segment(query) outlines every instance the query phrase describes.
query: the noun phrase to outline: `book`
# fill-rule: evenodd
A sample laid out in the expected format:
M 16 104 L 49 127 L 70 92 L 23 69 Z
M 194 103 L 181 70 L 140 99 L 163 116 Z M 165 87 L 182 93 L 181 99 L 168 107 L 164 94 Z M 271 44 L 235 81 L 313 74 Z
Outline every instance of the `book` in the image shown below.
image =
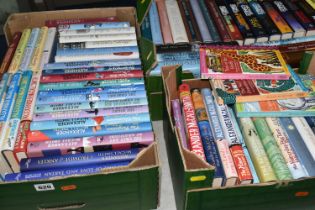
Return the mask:
M 135 27 L 131 26 L 132 27 L 113 28 L 95 29 L 87 29 L 71 30 L 67 30 L 59 31 L 59 35 L 60 37 L 67 36 L 73 36 L 74 38 L 78 36 L 87 35 L 93 35 L 91 36 L 100 35 L 110 35 L 129 34 L 136 34 Z M 61 43 L 63 42 L 58 41 Z
M 120 47 L 124 46 L 126 47 L 130 47 L 137 46 L 137 40 L 107 40 L 103 41 L 89 41 L 79 42 L 63 43 L 59 43 L 58 47 L 61 49 L 82 49 L 99 48 L 103 48 Z
M 249 118 L 239 118 L 240 126 L 244 139 L 245 143 L 247 147 L 252 161 L 253 161 L 257 174 L 259 178 L 260 182 L 264 183 L 267 182 L 276 181 L 277 179 L 267 155 L 259 136 L 257 131 L 251 119 Z
M 48 32 L 48 28 L 44 26 L 45 27 L 41 27 L 38 37 L 38 38 L 36 42 L 35 47 L 33 51 L 32 57 L 27 68 L 28 69 L 34 72 L 41 71 L 40 66 L 43 53 L 43 50 L 45 46 L 45 43 L 47 39 Z
M 305 119 L 312 130 L 314 134 L 315 132 L 315 117 L 305 117 Z
M 156 3 L 158 11 L 160 22 L 161 28 L 164 44 L 172 44 L 174 43 L 171 31 L 171 29 L 168 17 L 167 12 L 165 1 L 166 0 L 156 0 Z
M 295 152 L 302 165 L 307 172 L 309 176 L 315 176 L 315 172 L 314 163 L 315 163 L 311 154 L 308 150 L 297 128 L 290 117 L 280 117 L 279 120 L 285 132 L 287 133 L 288 139 L 292 148 Z
M 184 119 L 186 134 L 188 139 L 189 145 L 190 150 L 202 159 L 206 160 L 201 138 L 197 122 L 197 120 L 192 100 L 190 92 L 190 88 L 188 84 L 183 84 L 179 86 L 179 96 L 182 106 Z
M 315 2 L 312 0 L 306 0 L 307 3 L 314 9 L 315 9 Z
M 120 124 L 116 124 L 105 126 L 106 125 L 91 127 L 79 127 L 73 128 L 55 129 L 51 130 L 33 131 L 29 131 L 27 135 L 29 142 L 43 141 L 50 140 L 54 140 L 72 138 L 76 138 L 96 136 L 110 135 L 121 134 L 133 133 L 144 132 L 152 131 L 152 127 L 150 122 L 146 122 L 142 123 L 132 123 Z
M 175 122 L 176 129 L 178 130 L 179 136 L 183 147 L 187 149 L 189 149 L 188 147 L 186 133 L 185 134 L 184 120 L 181 111 L 180 103 L 179 99 L 176 99 L 171 101 L 173 117 Z
M 54 27 L 50 27 L 52 28 L 49 28 L 47 33 L 47 37 L 43 50 L 43 52 L 40 65 L 40 70 L 43 70 L 45 64 L 49 63 L 52 59 L 52 55 L 54 50 L 55 50 L 56 32 L 56 28 Z
M 80 23 L 73 23 L 59 24 L 58 27 L 58 32 L 60 32 L 64 30 L 76 30 L 95 29 L 100 29 L 115 28 L 130 27 L 130 23 L 129 22 L 125 22 L 109 21 L 105 20 L 105 23 L 104 21 L 100 22 L 96 22 Z
M 31 121 L 21 121 L 19 125 L 18 132 L 14 146 L 13 153 L 15 158 L 18 163 L 24 158 L 27 158 L 27 146 L 28 144 L 27 133 L 30 129 L 30 125 Z
M 276 175 L 279 180 L 289 180 L 293 178 L 282 154 L 271 132 L 265 119 L 263 118 L 251 118 L 254 124 L 261 141 L 263 145 L 267 155 L 271 163 L 271 165 Z
M 150 10 L 149 11 L 149 19 L 151 28 L 152 36 L 152 40 L 155 45 L 162 45 L 164 44 L 162 35 L 160 23 L 158 10 L 157 7 L 156 0 L 152 1 Z
M 123 162 L 105 163 L 106 164 L 93 165 L 77 167 L 73 167 L 61 169 L 54 169 L 35 171 L 30 171 L 18 173 L 7 174 L 5 177 L 4 181 L 7 182 L 11 182 L 32 181 L 43 180 L 54 179 L 62 177 L 73 176 L 85 175 L 101 173 L 104 170 L 108 168 L 121 167 L 126 166 L 131 162 L 129 161 L 121 161 Z
M 234 48 L 226 46 L 210 46 L 200 47 L 200 61 L 201 77 L 204 79 L 212 78 L 213 79 L 269 79 L 285 80 L 289 79 L 290 75 L 288 68 L 279 50 L 267 49 L 252 48 L 236 47 Z
M 123 150 L 111 151 L 107 151 L 88 153 L 71 154 L 67 155 L 59 156 L 44 157 L 32 158 L 22 159 L 20 164 L 22 172 L 29 171 L 43 170 L 52 169 L 58 169 L 70 167 L 76 167 L 92 165 L 97 164 L 112 163 L 124 161 L 131 161 L 136 158 L 137 155 L 140 150 L 135 148 L 136 149 Z
M 112 150 L 122 150 L 134 148 L 141 148 L 150 145 L 154 140 L 154 136 L 153 132 L 144 132 L 140 133 L 122 134 L 104 136 L 92 137 L 88 137 L 72 139 L 61 139 L 57 141 L 54 140 L 50 141 L 35 142 L 31 142 L 27 144 L 27 158 L 40 157 L 44 157 L 64 155 L 73 154 L 94 152 Z
M 281 36 L 281 34 L 277 27 L 266 13 L 262 6 L 256 1 L 254 0 L 247 0 L 249 6 L 252 10 L 255 15 L 261 24 L 265 29 L 269 29 L 265 31 L 269 34 L 269 41 L 271 41 L 280 40 Z
M 314 10 L 308 3 L 304 1 L 290 0 L 292 3 L 297 4 L 298 8 L 299 6 L 301 10 L 309 17 L 313 20 L 314 23 L 315 17 L 315 12 Z
M 187 43 L 189 42 L 185 27 L 180 12 L 178 4 L 176 0 L 165 0 L 165 2 L 166 10 L 169 22 L 173 40 L 174 44 L 179 43 Z
M 133 53 L 138 53 L 139 51 L 137 46 L 130 47 L 126 47 L 122 46 L 124 47 L 103 48 L 99 48 L 83 49 L 65 49 L 67 48 L 61 49 L 57 49 L 55 58 L 59 56 L 60 57 L 75 56 L 75 55 L 79 56 L 92 55 L 97 55 L 104 54 L 113 55 L 121 53 L 128 53 L 126 54 Z
M 60 25 L 78 24 L 81 23 L 92 23 L 109 22 L 118 22 L 118 18 L 114 16 L 112 16 L 110 17 L 90 18 L 82 18 L 64 19 L 53 19 L 47 20 L 45 21 L 45 25 L 50 28 L 53 27 L 57 27 Z
M 101 34 L 79 35 L 75 36 L 71 35 L 66 35 L 59 37 L 59 43 L 63 44 L 66 43 L 72 43 L 85 42 L 90 41 L 88 42 L 103 41 L 110 41 L 129 40 L 137 40 L 136 33 L 119 33 L 119 32 L 116 34 Z
M 6 96 L 7 91 L 11 80 L 11 76 L 13 75 L 6 73 L 4 75 L 3 73 L 2 79 L 0 81 L 0 110 L 2 110 L 2 107 L 4 103 Z

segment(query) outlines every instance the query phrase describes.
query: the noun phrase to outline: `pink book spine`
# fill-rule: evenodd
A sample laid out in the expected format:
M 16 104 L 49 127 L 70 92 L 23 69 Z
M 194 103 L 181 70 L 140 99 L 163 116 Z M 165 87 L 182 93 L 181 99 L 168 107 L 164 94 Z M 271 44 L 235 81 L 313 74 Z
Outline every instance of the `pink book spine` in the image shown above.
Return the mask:
M 36 157 L 40 157 L 54 155 L 58 154 L 59 155 L 94 152 L 96 150 L 117 150 L 130 149 L 133 143 L 138 146 L 147 146 L 151 144 L 154 140 L 154 136 L 153 132 L 141 132 L 143 133 L 138 133 L 124 134 L 95 137 L 78 138 L 70 139 L 53 140 L 49 141 L 33 142 L 28 143 L 27 148 L 27 154 L 29 158 Z
M 83 23 L 88 23 L 105 22 L 116 22 L 118 21 L 117 17 L 107 17 L 103 18 L 85 18 L 67 19 L 49 20 L 46 21 L 45 24 L 48 27 L 56 27 L 60 25 L 78 24 Z
M 204 48 L 200 48 L 200 68 L 201 78 L 203 79 L 207 79 L 209 78 L 208 69 L 206 63 L 206 50 Z
M 207 73 L 202 73 L 203 79 L 209 79 L 207 78 L 218 79 L 223 79 L 221 80 L 228 79 L 247 79 L 266 80 L 288 80 L 290 76 L 291 75 L 283 74 L 266 74 L 254 73 L 250 74 L 242 73 L 213 73 L 205 72 Z M 207 67 L 205 67 L 205 68 L 207 72 Z
M 171 32 L 171 29 L 167 13 L 166 7 L 165 0 L 157 0 L 156 2 L 158 10 L 160 21 L 162 31 L 163 39 L 165 44 L 172 44 L 174 43 Z

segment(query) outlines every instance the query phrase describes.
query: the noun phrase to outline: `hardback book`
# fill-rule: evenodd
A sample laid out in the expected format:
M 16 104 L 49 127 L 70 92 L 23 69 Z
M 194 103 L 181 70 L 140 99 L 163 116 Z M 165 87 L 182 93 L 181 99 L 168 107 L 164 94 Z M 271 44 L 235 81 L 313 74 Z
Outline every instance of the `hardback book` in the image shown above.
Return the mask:
M 292 0 L 288 0 L 297 5 L 298 5 L 305 14 L 313 20 L 314 23 L 315 17 L 315 10 L 311 7 L 313 6 L 309 5 L 306 1 Z
M 0 68 L 0 79 L 1 79 L 3 74 L 6 73 L 10 65 L 16 50 L 19 43 L 19 41 L 21 37 L 22 33 L 20 32 L 14 33 L 12 41 L 8 47 L 8 48 L 3 58 Z
M 253 47 L 249 48 L 243 47 L 217 46 L 202 46 L 200 49 L 200 60 L 201 78 L 206 79 L 210 78 L 213 79 L 268 79 L 285 80 L 289 79 L 290 75 L 288 68 L 279 50 Z
M 155 1 L 156 0 L 152 1 L 151 7 L 149 11 L 149 19 L 151 28 L 152 38 L 153 43 L 157 45 L 162 45 L 164 44 L 161 30 L 160 21 L 157 6 Z
M 118 22 L 118 18 L 114 16 L 110 16 L 112 17 L 96 18 L 83 18 L 65 19 L 61 19 L 49 20 L 45 21 L 45 25 L 50 28 L 51 27 L 57 27 L 60 25 L 78 24 L 87 23 L 93 23 L 110 22 Z
M 164 44 L 172 44 L 174 43 L 171 31 L 171 29 L 167 13 L 166 7 L 165 0 L 156 0 L 156 3 L 160 20 L 161 29 L 163 38 Z
M 187 139 L 185 131 L 183 115 L 182 115 L 180 102 L 179 99 L 176 99 L 171 101 L 172 107 L 173 118 L 174 118 L 176 128 L 179 134 L 182 144 L 183 147 L 187 149 L 189 149 L 187 142 Z

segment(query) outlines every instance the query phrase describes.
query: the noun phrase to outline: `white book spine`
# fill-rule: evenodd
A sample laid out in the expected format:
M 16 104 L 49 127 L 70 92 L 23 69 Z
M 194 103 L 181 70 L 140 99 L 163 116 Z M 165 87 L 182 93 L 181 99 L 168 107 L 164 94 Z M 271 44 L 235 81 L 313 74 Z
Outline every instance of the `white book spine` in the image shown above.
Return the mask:
M 55 62 L 74 62 L 85 61 L 104 60 L 116 60 L 131 59 L 135 59 L 139 58 L 139 53 L 137 52 L 133 52 L 132 54 L 128 55 L 120 55 L 108 54 L 104 54 L 94 55 L 96 54 L 91 55 L 73 56 L 55 56 Z
M 135 27 L 124 27 L 122 28 L 116 28 L 98 29 L 91 29 L 73 30 L 64 30 L 59 32 L 59 36 L 61 37 L 64 36 L 73 36 L 92 35 L 102 35 L 121 34 L 136 34 Z
M 115 40 L 113 41 L 99 41 L 85 42 L 85 48 L 99 48 L 116 47 L 122 47 L 137 46 L 137 40 Z
M 91 35 L 73 36 L 63 36 L 59 38 L 59 43 L 72 43 L 78 42 L 97 41 L 107 41 L 126 40 L 135 40 L 137 39 L 136 34 L 105 34 L 101 35 Z
M 56 35 L 56 28 L 54 27 L 52 27 L 48 29 L 48 31 L 47 38 L 45 44 L 41 61 L 40 68 L 41 69 L 43 69 L 44 65 L 48 63 L 51 56 L 52 48 L 53 50 L 53 45 L 55 41 Z

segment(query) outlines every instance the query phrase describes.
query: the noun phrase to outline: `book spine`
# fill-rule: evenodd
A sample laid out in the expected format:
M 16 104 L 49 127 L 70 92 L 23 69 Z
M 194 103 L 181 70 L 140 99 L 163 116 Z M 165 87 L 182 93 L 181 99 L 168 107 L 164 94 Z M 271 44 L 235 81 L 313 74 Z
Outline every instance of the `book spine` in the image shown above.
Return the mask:
M 73 35 L 63 36 L 59 37 L 59 43 L 63 44 L 64 43 L 72 43 L 85 42 L 90 41 L 88 42 L 97 41 L 110 41 L 129 40 L 137 40 L 135 32 L 134 34 L 125 33 L 125 34 L 120 33 L 118 34 L 103 34 L 97 35 L 99 34 L 93 35 L 85 35 L 71 36 Z
M 305 36 L 306 31 L 305 30 L 301 24 L 297 21 L 293 15 L 283 3 L 282 1 L 276 0 L 277 1 L 273 1 L 273 3 L 276 7 L 282 16 L 294 32 L 295 36 L 292 37 L 301 37 Z
M 65 19 L 47 20 L 45 21 L 45 25 L 48 27 L 56 27 L 60 25 L 80 24 L 87 23 L 93 23 L 110 22 L 118 22 L 118 18 L 115 16 L 113 16 L 111 17 L 90 18 L 83 18 Z
M 148 16 L 145 16 L 143 20 L 143 22 L 140 27 L 142 36 L 143 37 L 151 41 L 152 41 L 152 36 L 151 27 L 150 23 L 149 18 Z
M 164 44 L 172 44 L 174 43 L 171 31 L 171 29 L 167 13 L 165 0 L 157 0 L 156 3 L 159 15 L 161 28 L 162 33 L 163 37 Z
M 63 74 L 67 74 L 82 73 L 92 73 L 108 71 L 112 71 L 131 70 L 138 70 L 142 68 L 141 65 L 128 65 L 126 66 L 118 66 L 120 67 L 115 66 L 97 67 L 80 68 L 64 69 L 59 69 L 43 70 L 42 73 L 44 75 Z
M 190 144 L 190 150 L 201 158 L 205 160 L 206 160 L 201 138 L 199 130 L 197 123 L 197 120 L 192 100 L 190 92 L 190 86 L 186 84 L 181 84 L 183 85 L 179 86 L 180 99 L 183 109 L 184 121 L 189 144 Z
M 132 149 L 128 150 L 108 151 L 89 153 L 78 154 L 70 155 L 47 157 L 43 157 L 23 159 L 20 164 L 22 172 L 29 171 L 41 170 L 57 168 L 62 168 L 84 166 L 98 164 L 111 163 L 125 161 L 131 161 L 136 158 L 136 157 L 140 149 Z
M 176 0 L 165 0 L 165 2 L 167 13 L 169 20 L 173 41 L 175 44 L 178 43 L 187 43 L 189 42 L 185 27 L 180 12 L 179 7 Z
M 94 22 L 90 23 L 82 23 L 70 24 L 58 25 L 58 32 L 60 32 L 66 30 L 77 30 L 96 29 L 100 29 L 117 28 L 130 27 L 130 23 L 128 22 Z
M 40 79 L 41 75 L 40 72 L 35 72 L 32 74 L 32 78 L 30 84 L 29 83 L 28 95 L 27 95 L 24 109 L 22 117 L 22 121 L 28 120 L 31 121 L 33 116 L 35 103 L 38 91 Z
M 209 31 L 205 20 L 202 14 L 202 13 L 199 3 L 198 5 L 198 0 L 189 0 L 189 2 L 191 6 L 192 11 L 197 23 L 198 27 L 200 31 L 201 37 L 203 42 L 213 42 L 213 39 Z
M 266 121 L 278 145 L 279 149 L 280 149 L 288 167 L 294 179 L 297 179 L 302 178 L 307 176 L 307 175 L 302 166 L 295 153 L 291 147 L 289 143 L 288 137 L 287 135 L 282 128 L 278 118 L 266 118 Z
M 192 12 L 192 10 L 190 4 L 188 0 L 177 0 L 178 4 L 186 30 L 188 38 L 190 42 L 197 42 L 201 41 L 201 37 L 200 32 L 198 28 L 196 20 Z
M 274 181 L 277 179 L 273 170 L 272 167 L 262 143 L 260 139 L 257 131 L 251 119 L 249 118 L 239 118 L 240 124 L 240 125 L 244 138 L 246 144 L 250 154 L 250 156 L 253 162 L 260 181 L 263 182 L 267 182 Z
M 276 175 L 279 180 L 289 180 L 293 178 L 282 154 L 265 120 L 266 119 L 260 118 L 252 118 L 254 124 L 262 143 L 265 149 L 274 171 Z
M 138 59 L 139 57 L 140 56 L 138 51 L 136 52 L 127 52 L 109 53 L 105 53 L 101 52 L 98 54 L 79 55 L 75 55 L 76 52 L 75 51 L 73 55 L 71 55 L 55 56 L 55 62 L 68 62 L 87 61 L 93 61 L 110 59 L 113 60 L 134 59 Z
M 121 107 L 131 106 L 142 105 L 147 105 L 148 103 L 147 98 L 133 98 L 131 99 L 126 99 L 111 101 L 106 101 L 86 102 L 81 102 L 73 103 L 61 104 L 41 105 L 36 105 L 35 108 L 35 113 L 45 113 L 50 112 L 54 113 L 55 112 L 74 111 L 79 109 L 80 110 L 102 109 L 106 108 Z
M 37 171 L 30 171 L 18 173 L 7 174 L 5 177 L 5 182 L 11 182 L 32 181 L 43 180 L 54 179 L 57 177 L 64 177 L 78 175 L 84 175 L 100 173 L 109 168 L 120 167 L 126 166 L 131 162 L 129 161 L 120 161 L 122 162 L 107 163 L 94 165 L 86 166 L 81 166 L 73 168 L 72 167 L 68 168 L 60 169 L 53 169 Z
M 106 35 L 129 34 L 136 34 L 135 27 L 124 27 L 122 28 L 115 28 L 97 29 L 92 29 L 74 30 L 67 30 L 59 31 L 59 35 L 60 37 L 65 36 L 73 36 L 92 35 Z
M 85 48 L 89 49 L 90 48 L 103 48 L 120 47 L 124 46 L 127 47 L 132 47 L 137 46 L 137 40 L 111 40 L 109 41 L 89 41 L 85 42 Z M 73 44 L 72 42 L 71 44 Z
M 44 48 L 48 33 L 48 28 L 46 27 L 42 27 L 40 30 L 40 32 L 35 46 L 31 60 L 29 64 L 28 69 L 34 71 L 32 72 L 36 72 L 41 71 L 40 66 L 43 53 Z
M 24 52 L 19 68 L 19 70 L 24 71 L 26 71 L 31 60 L 32 55 L 38 38 L 40 32 L 40 28 L 33 28 L 31 32 L 30 36 L 28 40 L 27 45 L 24 51 Z
M 315 8 L 315 2 L 312 0 L 305 0 L 314 10 Z
M 95 73 L 90 73 L 70 74 L 50 75 L 43 75 L 41 78 L 41 83 L 49 83 L 68 82 L 76 82 L 90 80 L 107 80 L 118 79 L 139 78 L 143 78 L 143 71 L 141 70 L 129 70 L 127 71 L 111 71 Z
M 18 44 L 13 57 L 10 65 L 8 69 L 8 73 L 12 73 L 13 74 L 17 72 L 19 68 L 20 64 L 21 63 L 25 48 L 26 48 L 27 44 L 29 38 L 31 33 L 31 29 L 27 29 L 29 28 L 25 29 L 24 29 L 21 37 Z
M 199 53 L 197 52 L 178 52 L 174 53 L 161 53 L 157 54 L 156 58 L 158 62 L 176 61 L 179 62 L 179 61 L 192 60 L 199 59 Z
M 176 99 L 171 101 L 172 105 L 172 109 L 173 115 L 175 122 L 176 129 L 177 129 L 181 140 L 182 146 L 187 149 L 189 149 L 188 147 L 186 134 L 185 133 L 184 120 L 181 111 L 180 103 L 179 99 Z
M 103 48 L 99 48 L 83 49 L 57 49 L 56 56 L 66 56 L 85 55 L 94 55 L 107 54 L 109 55 L 118 53 L 129 52 L 139 52 L 138 47 L 134 46 L 135 47 L 126 47 L 122 46 L 124 47 Z
M 91 118 L 81 118 L 69 119 L 65 119 L 46 121 L 32 122 L 31 125 L 31 131 L 38 130 L 44 130 L 57 129 L 66 128 L 83 127 L 87 127 L 103 125 L 111 125 L 116 124 L 131 123 L 150 122 L 150 117 L 148 113 L 144 113 L 140 114 L 121 115 L 107 116 L 105 117 L 103 116 Z
M 291 146 L 305 170 L 308 174 L 310 176 L 315 176 L 315 168 L 313 167 L 315 162 L 314 161 L 312 156 L 305 144 L 297 128 L 291 118 L 287 117 L 280 117 L 279 120 L 282 126 L 282 127 L 287 134 L 289 142 Z
M 150 10 L 149 11 L 149 19 L 151 27 L 152 37 L 153 43 L 156 45 L 162 45 L 164 44 L 162 35 L 160 23 L 158 11 L 156 3 L 156 1 L 152 1 Z
M 123 79 L 103 80 L 98 80 L 93 81 L 93 80 L 78 82 L 73 82 L 53 83 L 40 84 L 39 89 L 41 91 L 60 90 L 79 89 L 92 87 L 97 88 L 119 86 L 127 85 L 144 84 L 144 79 L 142 78 L 131 78 L 127 79 Z
M 27 145 L 28 143 L 27 134 L 30 130 L 30 121 L 23 121 L 21 122 L 20 122 L 16 139 L 14 146 L 13 153 L 15 158 L 19 163 L 21 160 L 21 159 L 29 157 L 27 155 Z
M 207 26 L 208 30 L 209 31 L 213 42 L 220 42 L 221 40 L 220 36 L 217 30 L 214 22 L 208 10 L 206 5 L 205 0 L 198 0 L 199 5 L 203 16 Z
M 305 119 L 306 118 L 300 117 L 292 117 L 292 120 L 299 132 L 305 144 L 312 156 L 314 161 L 315 161 L 315 135 Z
M 223 42 L 228 42 L 232 41 L 231 37 L 229 34 L 227 27 L 224 22 L 223 18 L 220 14 L 218 10 L 219 10 L 216 4 L 215 5 L 215 1 L 211 0 L 212 1 L 205 1 L 205 3 L 210 14 L 211 14 L 213 21 L 214 21 L 219 34 Z
M 30 131 L 28 134 L 28 138 L 29 142 L 42 141 L 50 140 L 54 140 L 70 138 L 78 138 L 96 136 L 110 135 L 121 134 L 133 133 L 144 132 L 152 131 L 152 127 L 150 122 L 146 122 L 142 123 L 138 123 L 120 124 L 111 125 L 105 126 L 105 125 L 93 127 L 80 127 L 72 128 L 58 129 L 38 131 Z
M 311 117 L 305 117 L 305 119 L 312 130 L 314 134 L 315 132 L 315 116 Z
M 313 8 L 308 4 L 304 1 L 302 1 L 290 0 L 294 3 L 298 5 L 305 14 L 311 18 L 312 18 L 313 22 L 315 21 L 315 13 Z
M 0 67 L 0 79 L 2 75 L 8 71 L 10 65 L 16 50 L 22 35 L 20 32 L 16 32 L 13 36 L 13 39 L 6 52 L 6 54 L 5 54 Z
M 11 74 L 5 73 L 2 77 L 2 78 L 0 82 L 0 109 L 1 111 L 5 100 L 7 91 L 11 80 L 12 76 Z
M 41 71 L 44 67 L 44 65 L 48 63 L 51 59 L 52 52 L 54 47 L 54 45 L 56 38 L 56 28 L 49 28 L 47 33 L 47 37 L 43 50 L 42 58 L 41 60 L 40 67 Z
M 94 117 L 104 116 L 121 115 L 137 114 L 142 113 L 149 113 L 148 106 L 144 105 L 138 105 L 140 106 L 120 107 L 116 107 L 105 109 L 84 110 L 79 110 L 63 112 L 45 113 L 38 114 L 34 114 L 33 118 L 33 122 L 42 121 L 52 120 L 67 119 L 81 118 Z

